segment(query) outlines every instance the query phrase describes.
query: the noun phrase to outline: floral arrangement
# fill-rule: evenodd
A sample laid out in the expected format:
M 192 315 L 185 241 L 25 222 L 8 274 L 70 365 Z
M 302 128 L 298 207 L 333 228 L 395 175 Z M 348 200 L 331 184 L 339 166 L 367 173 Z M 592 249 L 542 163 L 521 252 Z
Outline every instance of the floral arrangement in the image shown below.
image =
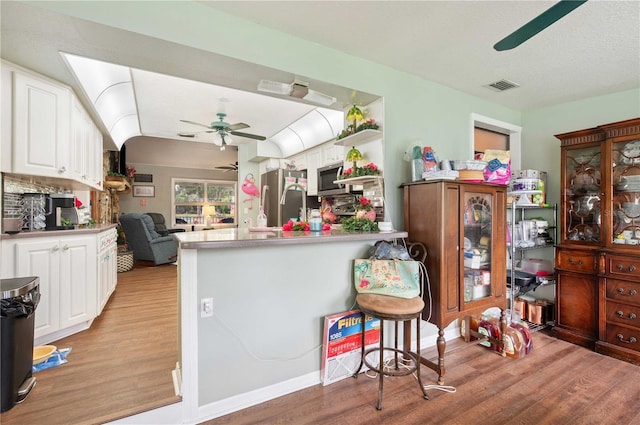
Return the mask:
M 374 221 L 376 217 L 376 213 L 372 205 L 371 200 L 365 197 L 360 197 L 358 206 L 356 206 L 355 213 L 356 211 L 355 218 L 362 218 Z
M 282 226 L 282 231 L 310 231 L 310 225 L 308 221 L 301 221 L 295 222 L 290 220 Z M 322 230 L 330 230 L 331 228 L 330 224 L 326 223 L 323 223 Z
M 362 167 L 349 168 L 345 170 L 339 178 L 343 179 L 366 176 L 373 176 L 381 174 L 377 167 L 375 163 L 370 163 Z
M 377 222 L 364 218 L 350 217 L 341 221 L 342 229 L 349 232 L 362 231 L 379 231 Z
M 128 165 L 126 165 L 125 168 L 126 173 L 126 177 L 131 181 L 133 181 L 136 173 L 137 172 L 134 166 Z

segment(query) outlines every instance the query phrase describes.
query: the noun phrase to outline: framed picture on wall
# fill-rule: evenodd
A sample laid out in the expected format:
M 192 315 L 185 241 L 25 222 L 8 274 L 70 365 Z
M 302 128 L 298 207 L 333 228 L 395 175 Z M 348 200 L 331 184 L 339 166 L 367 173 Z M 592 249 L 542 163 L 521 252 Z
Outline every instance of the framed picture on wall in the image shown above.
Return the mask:
M 133 196 L 136 197 L 155 197 L 155 187 L 152 185 L 134 185 L 132 191 L 133 189 Z

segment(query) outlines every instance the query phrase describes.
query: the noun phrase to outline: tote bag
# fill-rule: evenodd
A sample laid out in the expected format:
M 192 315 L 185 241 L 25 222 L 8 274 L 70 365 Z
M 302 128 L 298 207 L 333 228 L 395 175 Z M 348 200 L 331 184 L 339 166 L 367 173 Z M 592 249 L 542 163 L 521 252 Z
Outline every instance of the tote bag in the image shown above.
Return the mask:
M 419 262 L 410 260 L 389 260 L 367 259 L 354 259 L 354 284 L 358 293 L 366 293 L 393 296 L 403 298 L 412 298 L 420 295 L 420 273 Z

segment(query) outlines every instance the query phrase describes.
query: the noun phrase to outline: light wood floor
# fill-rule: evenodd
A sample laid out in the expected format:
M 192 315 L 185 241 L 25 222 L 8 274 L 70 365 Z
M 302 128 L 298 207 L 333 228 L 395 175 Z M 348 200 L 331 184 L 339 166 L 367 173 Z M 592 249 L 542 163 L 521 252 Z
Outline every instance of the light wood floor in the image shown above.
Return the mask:
M 179 401 L 175 395 L 171 374 L 178 358 L 177 321 L 177 267 L 171 264 L 154 267 L 137 264 L 133 270 L 118 274 L 118 285 L 105 310 L 93 323 L 90 329 L 52 343 L 61 348 L 71 347 L 73 351 L 67 356 L 68 363 L 54 368 L 35 373 L 37 384 L 25 401 L 1 415 L 0 421 L 3 425 L 96 424 L 106 422 Z
M 504 358 L 478 345 L 459 343 L 460 339 L 448 344 L 453 349 L 446 356 L 447 371 L 444 384 L 456 386 L 456 393 L 446 393 L 429 389 L 430 400 L 424 400 L 417 383 L 412 376 L 385 379 L 382 411 L 376 411 L 377 381 L 361 375 L 358 379 L 349 378 L 324 387 L 319 385 L 204 423 L 208 425 L 290 424 L 294 425 L 317 424 L 345 425 L 396 424 L 463 425 L 480 424 L 619 425 L 640 424 L 640 367 L 611 358 L 538 332 L 534 334 L 534 352 L 521 359 Z M 423 384 L 435 384 L 436 374 L 428 370 L 423 370 Z M 422 353 L 433 360 L 435 355 Z

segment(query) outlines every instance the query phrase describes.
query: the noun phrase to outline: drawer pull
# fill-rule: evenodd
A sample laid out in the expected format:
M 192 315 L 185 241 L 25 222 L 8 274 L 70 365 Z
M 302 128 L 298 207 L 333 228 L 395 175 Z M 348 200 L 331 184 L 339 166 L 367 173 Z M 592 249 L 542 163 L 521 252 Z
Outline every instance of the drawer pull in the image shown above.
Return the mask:
M 636 266 L 632 265 L 630 265 L 628 269 L 629 272 L 634 272 L 636 270 Z M 617 264 L 616 267 L 619 271 L 623 271 L 624 270 L 624 266 L 621 264 Z
M 618 316 L 620 318 L 632 320 L 635 320 L 637 316 L 636 315 L 635 313 L 631 313 L 627 316 L 629 317 L 624 317 L 624 315 L 623 311 L 619 310 L 615 312 Z
M 624 294 L 625 290 L 624 288 L 617 288 L 617 292 L 622 295 L 630 296 L 634 296 L 637 294 L 637 290 L 634 289 L 630 290 L 628 294 Z
M 584 263 L 582 259 L 580 259 L 577 261 L 576 262 L 573 258 L 569 258 L 569 263 L 572 265 L 583 265 Z
M 623 335 L 621 334 L 616 334 L 617 338 L 622 342 L 630 344 L 633 344 L 637 342 L 637 340 L 635 337 L 631 337 L 627 340 L 625 340 Z

